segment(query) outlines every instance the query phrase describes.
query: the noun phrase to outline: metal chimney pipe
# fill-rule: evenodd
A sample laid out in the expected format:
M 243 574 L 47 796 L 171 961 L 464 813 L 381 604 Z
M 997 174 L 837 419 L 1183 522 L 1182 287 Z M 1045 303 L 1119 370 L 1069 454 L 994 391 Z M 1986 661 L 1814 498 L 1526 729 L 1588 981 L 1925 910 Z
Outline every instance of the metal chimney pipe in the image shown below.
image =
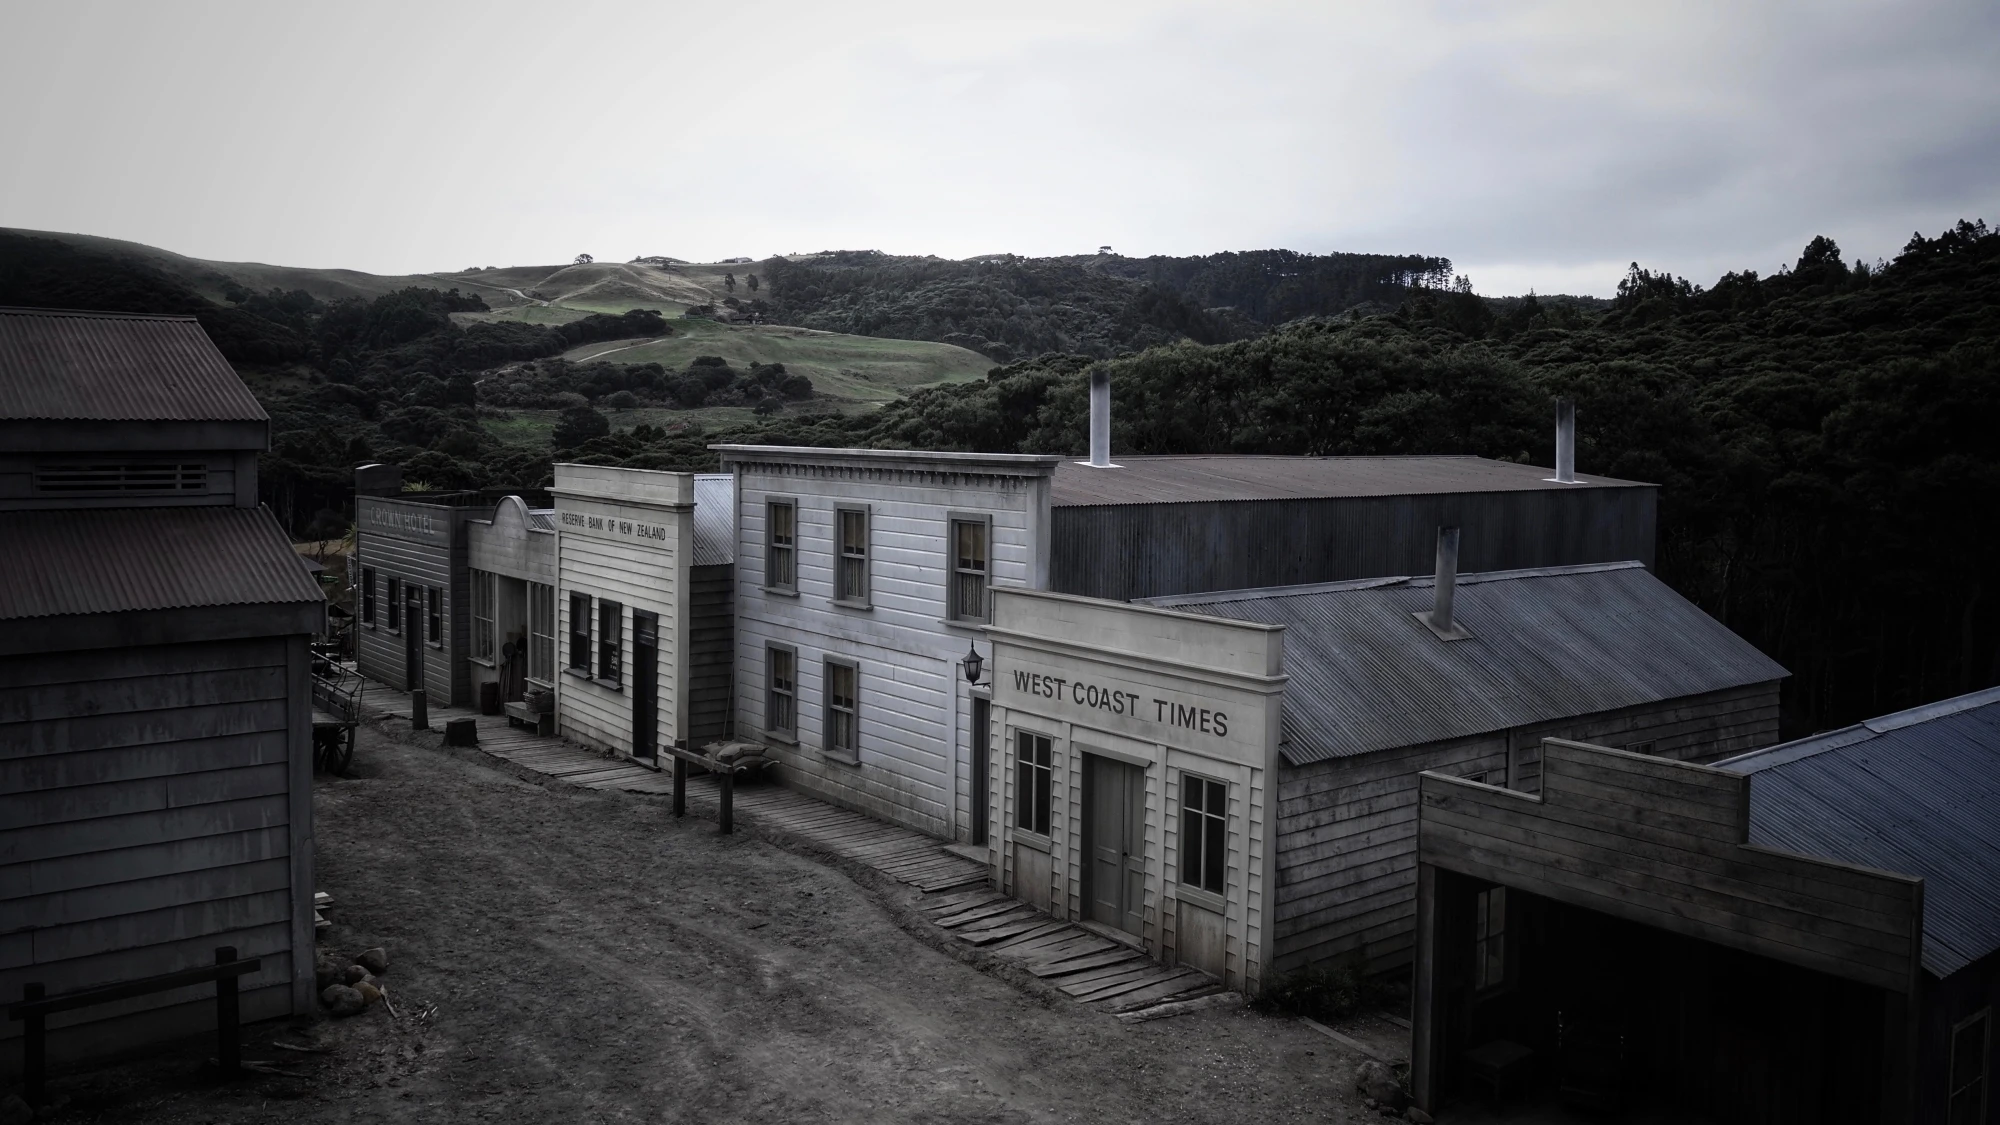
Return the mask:
M 1557 405 L 1556 460 L 1555 481 L 1562 483 L 1575 483 L 1575 403 L 1569 399 L 1558 399 Z
M 1089 466 L 1102 468 L 1110 467 L 1110 381 L 1108 373 L 1100 369 L 1092 372 L 1090 378 L 1090 441 Z
M 1442 635 L 1454 632 L 1453 608 L 1458 558 L 1460 531 L 1459 527 L 1439 527 L 1436 548 L 1435 600 L 1429 624 Z

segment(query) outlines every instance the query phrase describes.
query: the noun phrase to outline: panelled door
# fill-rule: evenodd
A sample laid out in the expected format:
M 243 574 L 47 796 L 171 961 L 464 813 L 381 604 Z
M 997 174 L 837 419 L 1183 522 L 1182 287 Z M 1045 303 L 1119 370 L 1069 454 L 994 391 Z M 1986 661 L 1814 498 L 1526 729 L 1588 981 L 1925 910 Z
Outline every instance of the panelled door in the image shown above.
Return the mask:
M 1102 756 L 1084 754 L 1086 816 L 1084 845 L 1088 855 L 1086 895 L 1090 920 L 1138 935 L 1142 933 L 1145 868 L 1144 811 L 1144 769 Z
M 424 654 L 423 633 L 428 623 L 425 611 L 423 586 L 405 584 L 405 604 L 402 615 L 406 665 L 406 690 L 414 691 L 424 687 Z
M 632 752 L 635 757 L 649 761 L 655 760 L 658 752 L 658 618 L 655 614 L 633 611 L 632 719 L 633 725 Z

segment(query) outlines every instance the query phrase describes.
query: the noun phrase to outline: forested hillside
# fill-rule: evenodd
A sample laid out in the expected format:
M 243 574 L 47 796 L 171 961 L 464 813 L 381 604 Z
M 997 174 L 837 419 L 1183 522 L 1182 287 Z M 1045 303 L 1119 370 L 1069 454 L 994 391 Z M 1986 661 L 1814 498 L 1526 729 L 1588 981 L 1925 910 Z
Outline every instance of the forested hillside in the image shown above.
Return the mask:
M 1209 344 L 1242 338 L 1300 316 L 1336 313 L 1359 307 L 1393 308 L 1413 287 L 1450 282 L 1449 259 L 1355 254 L 1311 255 L 1282 251 L 1219 254 L 1194 258 L 1099 256 L 1037 259 L 1003 255 L 961 261 L 884 255 L 873 251 L 826 253 L 799 260 L 775 259 L 763 263 L 765 294 L 755 306 L 768 320 L 835 331 L 953 343 L 1005 363 L 1053 351 L 1101 358 L 1186 339 Z

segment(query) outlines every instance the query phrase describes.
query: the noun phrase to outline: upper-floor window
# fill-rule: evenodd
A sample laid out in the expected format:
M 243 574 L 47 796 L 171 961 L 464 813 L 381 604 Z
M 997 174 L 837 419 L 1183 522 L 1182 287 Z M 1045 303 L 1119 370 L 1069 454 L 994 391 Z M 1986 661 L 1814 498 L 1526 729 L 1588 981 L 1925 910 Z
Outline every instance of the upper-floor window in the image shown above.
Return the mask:
M 767 503 L 767 520 L 766 585 L 769 589 L 793 593 L 796 589 L 796 504 L 788 500 L 772 500 Z
M 950 567 L 948 599 L 948 617 L 952 621 L 985 622 L 988 618 L 987 591 L 990 569 L 990 525 L 985 519 L 955 518 L 950 521 Z
M 1217 894 L 1224 894 L 1226 889 L 1227 787 L 1225 783 L 1183 773 L 1180 872 L 1180 882 Z
M 358 593 L 359 620 L 364 624 L 373 626 L 377 622 L 376 603 L 376 573 L 373 567 L 364 567 L 361 571 L 360 589 Z
M 869 511 L 865 508 L 842 507 L 836 510 L 836 569 L 835 601 L 842 604 L 865 607 L 869 604 L 871 592 L 869 539 Z
M 1045 836 L 1050 834 L 1052 785 L 1052 742 L 1049 737 L 1022 731 L 1017 733 L 1016 766 L 1015 826 L 1020 829 Z
M 591 598 L 588 594 L 572 593 L 569 597 L 569 608 L 568 623 L 569 637 L 568 668 L 586 675 L 590 673 L 591 650 L 590 629 Z
M 615 684 L 621 680 L 622 670 L 622 605 L 608 600 L 599 600 L 599 634 L 597 679 Z

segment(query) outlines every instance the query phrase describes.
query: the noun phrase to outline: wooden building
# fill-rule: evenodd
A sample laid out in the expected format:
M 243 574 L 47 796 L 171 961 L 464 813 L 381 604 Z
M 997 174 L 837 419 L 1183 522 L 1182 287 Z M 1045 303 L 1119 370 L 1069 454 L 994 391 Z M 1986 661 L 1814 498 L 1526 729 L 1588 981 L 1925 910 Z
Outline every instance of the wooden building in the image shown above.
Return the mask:
M 993 745 L 986 736 L 990 691 L 960 675 L 987 622 L 983 587 L 1036 589 L 1122 599 L 1261 585 L 1409 574 L 1428 559 L 1441 522 L 1465 526 L 1468 565 L 1502 568 L 1653 559 L 1655 486 L 1469 457 L 1130 457 L 1112 463 L 1101 440 L 1087 463 L 1051 456 L 718 445 L 724 469 L 737 472 L 737 731 L 773 746 L 789 782 L 829 800 L 972 847 L 988 840 L 983 786 Z
M 555 558 L 558 727 L 566 737 L 657 764 L 661 745 L 688 747 L 724 736 L 728 730 L 729 666 L 733 644 L 731 482 L 728 477 L 568 464 L 555 465 Z M 703 496 L 711 510 L 697 517 Z
M 363 675 L 406 691 L 424 687 L 431 701 L 446 706 L 475 706 L 470 662 L 471 612 L 466 528 L 471 521 L 492 519 L 495 500 L 478 492 L 401 492 L 375 496 L 356 491 L 356 660 Z
M 193 318 L 0 309 L 0 786 L 0 994 L 14 1000 L 31 981 L 52 995 L 211 964 L 216 946 L 231 945 L 263 966 L 243 980 L 242 1013 L 247 1020 L 310 1012 L 314 997 L 309 638 L 323 626 L 323 596 L 272 516 L 257 505 L 257 455 L 267 446 L 269 419 Z M 187 988 L 52 1017 L 51 1059 L 100 1055 L 212 1028 L 215 1006 L 207 988 Z M 20 1069 L 22 1023 L 0 1023 L 0 1068 Z
M 490 519 L 471 519 L 466 526 L 470 624 L 467 654 L 469 682 L 476 699 L 483 684 L 494 682 L 499 702 L 519 702 L 531 685 L 553 693 L 556 686 L 556 523 L 554 509 L 531 509 L 520 496 L 506 496 L 496 504 Z
M 1993 1125 L 2000 1108 L 1991 1088 L 2000 1059 L 1993 1026 L 2000 988 L 2000 689 L 1992 689 L 1704 766 L 1567 741 L 1546 744 L 1541 792 L 1532 795 L 1435 772 L 1421 777 L 1419 904 L 1412 1079 L 1418 1104 L 1429 1107 L 1473 1094 L 1496 1077 L 1515 1080 L 1515 1093 L 1591 1105 L 1672 1108 L 1718 1121 L 1769 1124 L 1870 1122 Z
M 1131 604 L 1009 589 L 995 591 L 993 729 L 999 751 L 988 779 L 995 886 L 1057 913 L 1124 931 L 1163 959 L 1197 965 L 1244 989 L 1306 966 L 1343 962 L 1381 971 L 1410 961 L 1415 908 L 1417 774 L 1438 769 L 1530 793 L 1540 788 L 1539 740 L 1546 736 L 1609 738 L 1648 754 L 1706 760 L 1775 741 L 1780 668 L 1633 562 L 1467 575 L 1433 575 L 1166 598 Z

